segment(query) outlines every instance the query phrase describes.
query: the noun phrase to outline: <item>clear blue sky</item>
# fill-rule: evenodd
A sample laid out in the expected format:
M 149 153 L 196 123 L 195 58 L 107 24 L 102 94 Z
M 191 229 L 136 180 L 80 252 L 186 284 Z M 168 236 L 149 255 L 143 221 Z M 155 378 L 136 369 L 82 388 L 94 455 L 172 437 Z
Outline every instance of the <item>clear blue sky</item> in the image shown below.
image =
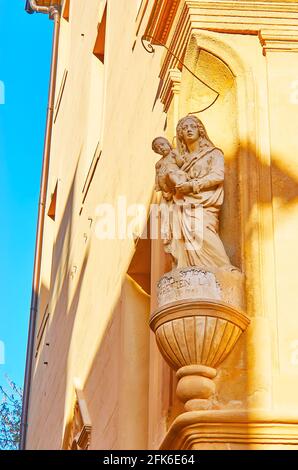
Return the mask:
M 28 15 L 24 10 L 25 0 L 0 0 L 0 80 L 5 84 L 5 104 L 0 104 L 0 199 L 1 203 L 0 220 L 0 248 L 1 252 L 0 275 L 0 340 L 5 344 L 5 364 L 0 366 L 0 383 L 4 382 L 4 375 L 8 374 L 19 385 L 23 386 L 23 382 L 31 291 L 37 212 L 47 101 L 51 52 L 52 23 L 45 14 Z

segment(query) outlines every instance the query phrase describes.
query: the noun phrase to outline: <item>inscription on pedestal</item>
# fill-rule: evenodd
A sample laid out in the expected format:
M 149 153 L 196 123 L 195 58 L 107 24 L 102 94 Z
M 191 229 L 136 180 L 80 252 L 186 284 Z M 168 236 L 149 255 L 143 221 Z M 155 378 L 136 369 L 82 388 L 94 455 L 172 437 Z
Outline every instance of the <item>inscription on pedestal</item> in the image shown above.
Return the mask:
M 221 300 L 221 290 L 219 284 L 217 283 L 215 275 L 211 272 L 196 268 L 184 268 L 186 269 L 175 270 L 163 276 L 158 283 L 158 305 L 160 307 L 166 304 L 180 300 L 189 299 L 208 299 Z

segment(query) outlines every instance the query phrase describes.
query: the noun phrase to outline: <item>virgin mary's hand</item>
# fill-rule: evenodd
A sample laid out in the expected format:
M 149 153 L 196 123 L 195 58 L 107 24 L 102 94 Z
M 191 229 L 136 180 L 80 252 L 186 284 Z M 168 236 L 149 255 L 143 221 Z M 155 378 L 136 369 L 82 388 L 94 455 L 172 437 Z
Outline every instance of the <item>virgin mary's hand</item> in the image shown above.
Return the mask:
M 192 192 L 193 192 L 193 186 L 191 182 L 187 182 L 177 185 L 176 186 L 176 190 L 183 194 L 188 194 Z

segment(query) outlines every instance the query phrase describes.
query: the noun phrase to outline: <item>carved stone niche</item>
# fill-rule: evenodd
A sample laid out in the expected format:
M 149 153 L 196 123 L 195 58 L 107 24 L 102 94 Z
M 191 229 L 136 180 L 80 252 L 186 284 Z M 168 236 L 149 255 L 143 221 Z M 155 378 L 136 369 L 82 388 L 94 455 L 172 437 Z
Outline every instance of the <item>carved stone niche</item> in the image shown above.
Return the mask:
M 91 421 L 89 414 L 84 396 L 82 391 L 76 389 L 76 393 L 77 399 L 74 408 L 74 412 L 72 424 L 70 432 L 68 450 L 88 450 L 90 445 L 91 437 L 91 432 L 92 428 Z
M 161 353 L 166 361 L 176 372 L 178 383 L 176 392 L 178 397 L 184 404 L 186 411 L 193 411 L 213 409 L 217 408 L 215 397 L 215 385 L 213 381 L 217 373 L 216 369 L 232 351 L 241 334 L 247 327 L 250 321 L 243 311 L 243 291 L 244 275 L 238 271 L 225 271 L 221 269 L 209 269 L 194 267 L 175 269 L 161 278 L 158 284 L 158 308 L 151 317 L 150 325 L 156 336 L 157 343 Z

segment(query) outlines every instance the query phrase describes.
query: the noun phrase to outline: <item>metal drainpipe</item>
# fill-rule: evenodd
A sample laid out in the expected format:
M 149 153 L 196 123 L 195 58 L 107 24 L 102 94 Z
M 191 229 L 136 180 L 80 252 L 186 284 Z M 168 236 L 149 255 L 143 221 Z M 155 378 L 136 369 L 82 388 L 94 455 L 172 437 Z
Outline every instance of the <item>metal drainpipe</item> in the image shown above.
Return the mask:
M 44 13 L 49 14 L 50 19 L 54 20 L 53 44 L 52 51 L 52 57 L 47 114 L 41 180 L 36 239 L 32 287 L 29 327 L 25 373 L 21 426 L 20 449 L 25 451 L 28 425 L 28 415 L 31 383 L 32 369 L 34 354 L 35 333 L 38 308 L 42 250 L 46 200 L 48 180 L 53 119 L 53 116 L 58 56 L 58 51 L 60 24 L 60 6 L 41 7 L 36 4 L 36 0 L 30 0 L 30 6 L 32 10 L 38 13 Z

